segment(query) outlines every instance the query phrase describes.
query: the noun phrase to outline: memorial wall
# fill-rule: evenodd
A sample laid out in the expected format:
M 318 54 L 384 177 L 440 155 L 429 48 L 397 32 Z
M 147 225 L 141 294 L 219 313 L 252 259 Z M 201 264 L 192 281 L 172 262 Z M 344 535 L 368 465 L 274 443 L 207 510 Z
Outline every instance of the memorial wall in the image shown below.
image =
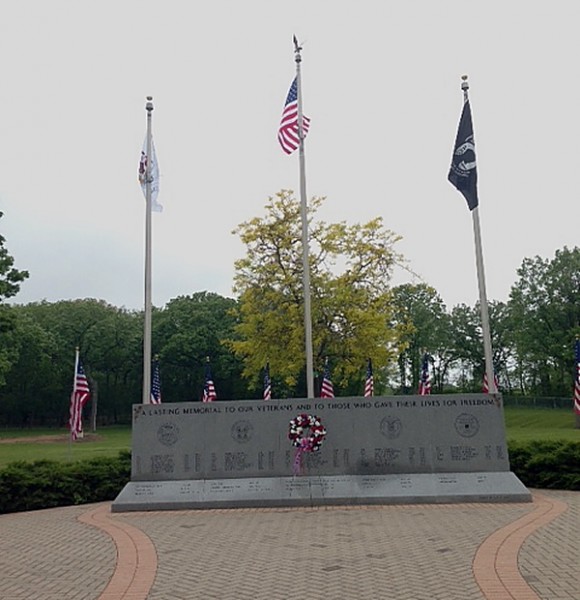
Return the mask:
M 302 399 L 135 405 L 133 411 L 132 478 L 112 504 L 112 512 L 156 510 L 282 506 L 300 506 L 443 502 L 531 502 L 531 494 L 510 470 L 506 444 L 501 395 L 468 395 L 407 396 L 366 398 Z M 321 437 L 320 451 L 309 453 L 312 429 L 294 429 L 296 448 L 288 437 L 291 420 L 297 425 L 301 414 L 317 417 L 324 428 L 311 423 Z
M 132 481 L 162 481 L 296 476 L 296 450 L 288 439 L 289 421 L 302 413 L 318 416 L 327 431 L 319 452 L 302 454 L 299 475 L 359 475 L 496 472 L 509 471 L 501 397 L 483 394 L 469 395 L 448 395 L 318 399 L 312 400 L 296 399 L 264 401 L 219 401 L 205 404 L 200 402 L 133 406 L 133 423 Z

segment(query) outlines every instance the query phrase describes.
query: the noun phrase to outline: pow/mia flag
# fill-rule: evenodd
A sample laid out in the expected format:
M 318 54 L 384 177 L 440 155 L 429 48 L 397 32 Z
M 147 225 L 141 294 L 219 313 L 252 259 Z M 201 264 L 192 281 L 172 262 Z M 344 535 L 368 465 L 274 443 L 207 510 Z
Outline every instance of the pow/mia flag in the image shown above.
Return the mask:
M 471 211 L 478 206 L 477 181 L 477 174 L 475 148 L 472 120 L 469 100 L 465 100 L 458 129 L 448 179 L 465 198 Z

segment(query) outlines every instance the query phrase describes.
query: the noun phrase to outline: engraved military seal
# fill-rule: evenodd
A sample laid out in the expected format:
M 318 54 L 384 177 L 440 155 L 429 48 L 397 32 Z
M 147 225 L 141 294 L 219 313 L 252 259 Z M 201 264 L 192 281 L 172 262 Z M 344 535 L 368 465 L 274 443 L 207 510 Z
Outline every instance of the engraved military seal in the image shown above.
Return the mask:
M 248 442 L 253 436 L 253 431 L 254 427 L 249 421 L 245 420 L 241 420 L 234 423 L 231 428 L 231 435 L 233 439 L 237 442 L 241 444 Z
M 179 428 L 175 424 L 171 423 L 165 423 L 158 428 L 157 433 L 157 437 L 160 443 L 168 447 L 174 445 L 178 441 L 179 437 Z
M 455 428 L 458 434 L 464 437 L 469 438 L 474 436 L 478 433 L 480 426 L 478 419 L 474 415 L 466 413 L 461 413 L 455 420 Z
M 398 438 L 402 430 L 402 424 L 401 420 L 397 417 L 387 416 L 382 419 L 380 423 L 380 430 L 383 436 L 389 439 L 393 439 Z

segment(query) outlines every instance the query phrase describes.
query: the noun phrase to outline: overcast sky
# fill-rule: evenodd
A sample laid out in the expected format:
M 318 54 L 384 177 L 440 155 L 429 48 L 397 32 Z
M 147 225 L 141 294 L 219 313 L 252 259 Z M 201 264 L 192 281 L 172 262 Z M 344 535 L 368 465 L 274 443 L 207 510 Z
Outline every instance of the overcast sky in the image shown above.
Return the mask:
M 161 175 L 159 200 L 165 212 L 153 215 L 153 305 L 160 307 L 176 296 L 207 290 L 231 297 L 234 262 L 245 249 L 232 231 L 239 223 L 263 214 L 266 200 L 282 188 L 299 190 L 298 155 L 285 156 L 277 143 L 276 132 L 288 88 L 295 74 L 292 34 L 304 42 L 302 69 L 304 112 L 312 119 L 306 145 L 307 194 L 328 196 L 320 215 L 327 221 L 364 222 L 381 215 L 387 227 L 404 237 L 397 249 L 409 259 L 411 268 L 438 291 L 449 308 L 459 303 L 473 304 L 478 297 L 471 212 L 462 196 L 446 181 L 462 103 L 460 76 L 468 73 L 478 161 L 480 213 L 488 299 L 505 301 L 524 257 L 552 258 L 556 249 L 580 244 L 580 169 L 580 3 L 576 1 L 339 1 L 134 1 L 30 0 L 5 3 L 0 28 L 0 208 L 0 231 L 17 267 L 31 273 L 13 302 L 92 298 L 133 309 L 143 308 L 145 202 L 136 175 L 146 127 L 145 96 L 154 96 L 153 130 Z M 413 281 L 407 274 L 398 274 L 395 283 Z

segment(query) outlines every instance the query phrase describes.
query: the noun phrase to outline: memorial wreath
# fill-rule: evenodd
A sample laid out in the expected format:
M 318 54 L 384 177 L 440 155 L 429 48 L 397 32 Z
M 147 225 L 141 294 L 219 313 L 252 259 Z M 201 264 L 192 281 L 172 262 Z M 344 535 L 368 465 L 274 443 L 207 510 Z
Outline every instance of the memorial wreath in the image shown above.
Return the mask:
M 294 446 L 302 452 L 318 452 L 326 435 L 326 431 L 321 422 L 319 417 L 306 414 L 301 414 L 290 421 L 288 437 Z

